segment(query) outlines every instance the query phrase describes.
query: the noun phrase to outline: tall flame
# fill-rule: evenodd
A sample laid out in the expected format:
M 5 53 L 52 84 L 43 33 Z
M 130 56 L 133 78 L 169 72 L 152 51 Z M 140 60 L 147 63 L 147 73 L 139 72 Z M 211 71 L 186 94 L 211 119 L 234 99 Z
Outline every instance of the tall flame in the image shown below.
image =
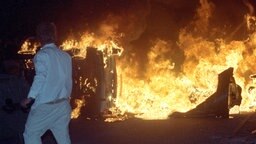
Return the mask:
M 218 74 L 230 67 L 234 67 L 234 75 L 236 83 L 243 88 L 242 93 L 243 101 L 238 111 L 255 111 L 255 90 L 248 92 L 249 84 L 251 87 L 251 79 L 249 79 L 249 75 L 255 73 L 255 67 L 253 66 L 256 60 L 255 55 L 255 32 L 251 34 L 248 40 L 227 42 L 224 38 L 219 38 L 214 41 L 210 41 L 202 37 L 192 34 L 186 29 L 182 29 L 180 32 L 178 44 L 180 48 L 184 51 L 185 59 L 180 73 L 174 72 L 175 63 L 171 61 L 173 57 L 165 58 L 162 56 L 168 54 L 168 50 L 174 49 L 168 42 L 161 40 L 156 40 L 155 44 L 148 53 L 148 61 L 143 77 L 137 75 L 140 71 L 138 63 L 129 59 L 124 58 L 118 62 L 118 70 L 121 88 L 119 88 L 119 94 L 116 100 L 116 105 L 124 115 L 125 112 L 135 113 L 135 117 L 146 119 L 165 119 L 172 113 L 176 111 L 185 112 L 194 108 L 201 103 L 216 91 L 218 81 Z M 194 24 L 195 30 L 201 29 L 201 25 L 206 26 L 207 20 L 210 16 L 210 12 L 203 15 L 199 15 L 198 19 Z M 211 6 L 206 0 L 201 0 L 202 8 L 197 12 L 200 13 L 205 10 L 211 10 Z M 255 19 L 254 17 L 247 15 L 247 23 Z M 195 31 L 203 33 L 206 31 Z M 127 65 L 128 60 L 132 61 Z M 254 23 L 249 25 L 251 27 Z

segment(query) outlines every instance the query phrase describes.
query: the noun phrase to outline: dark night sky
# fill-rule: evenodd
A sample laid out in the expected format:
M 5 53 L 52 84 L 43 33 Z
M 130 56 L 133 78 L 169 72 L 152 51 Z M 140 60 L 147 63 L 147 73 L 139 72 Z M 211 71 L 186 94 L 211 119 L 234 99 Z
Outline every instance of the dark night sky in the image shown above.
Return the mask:
M 25 37 L 34 33 L 35 28 L 38 23 L 42 21 L 51 21 L 55 22 L 59 29 L 61 33 L 71 30 L 77 30 L 77 31 L 90 25 L 97 25 L 103 17 L 110 13 L 116 13 L 116 14 L 134 4 L 128 0 L 9 0 L 7 1 L 1 1 L 0 3 L 1 7 L 0 11 L 2 22 L 1 20 L 0 26 L 1 38 Z
M 128 42 L 139 47 L 148 47 L 144 44 L 151 39 L 157 37 L 164 39 L 175 41 L 178 37 L 179 29 L 186 26 L 194 17 L 196 9 L 199 5 L 199 0 L 119 0 L 2 0 L 0 3 L 0 17 L 1 21 L 0 26 L 0 39 L 5 40 L 16 40 L 18 46 L 26 38 L 30 36 L 34 36 L 36 25 L 42 21 L 51 21 L 56 23 L 60 41 L 64 40 L 71 32 L 76 33 L 86 30 L 93 32 L 97 31 L 101 23 L 107 21 L 112 18 L 118 18 L 119 29 L 118 30 L 125 33 L 130 36 Z M 243 2 L 247 0 L 211 0 L 215 6 L 215 11 L 211 20 L 211 26 L 217 28 L 223 29 L 225 26 L 226 33 L 231 33 L 243 19 L 244 14 L 248 12 L 248 6 L 247 8 Z M 241 39 L 244 34 L 234 35 L 234 38 Z M 255 0 L 248 0 L 254 7 L 256 2 Z M 240 29 L 240 33 L 243 33 L 244 29 Z

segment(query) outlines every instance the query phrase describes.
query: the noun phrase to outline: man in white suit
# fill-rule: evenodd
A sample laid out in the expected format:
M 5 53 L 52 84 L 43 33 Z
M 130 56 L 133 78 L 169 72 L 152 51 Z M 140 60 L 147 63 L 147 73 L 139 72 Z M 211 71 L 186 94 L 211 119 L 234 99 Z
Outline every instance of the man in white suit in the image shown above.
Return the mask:
M 69 135 L 69 124 L 71 116 L 71 107 L 69 101 L 71 95 L 72 87 L 72 63 L 70 55 L 60 49 L 55 45 L 56 39 L 56 26 L 52 23 L 43 23 L 38 26 L 37 31 L 37 36 L 40 41 L 42 46 L 35 56 L 33 60 L 36 74 L 29 92 L 27 99 L 21 102 L 21 106 L 25 107 L 33 101 L 34 102 L 30 110 L 28 118 L 25 126 L 25 130 L 23 134 L 25 144 L 41 144 L 41 137 L 47 130 L 51 130 L 58 144 L 69 144 L 71 143 Z

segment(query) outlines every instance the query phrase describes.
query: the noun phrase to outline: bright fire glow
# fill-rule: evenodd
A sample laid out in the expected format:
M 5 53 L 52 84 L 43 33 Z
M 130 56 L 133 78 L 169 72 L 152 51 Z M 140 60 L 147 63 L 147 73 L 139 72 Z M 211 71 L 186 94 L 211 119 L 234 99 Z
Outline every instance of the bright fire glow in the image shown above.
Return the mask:
M 20 54 L 31 54 L 31 55 L 35 54 L 37 49 L 40 45 L 40 44 L 34 41 L 33 40 L 35 39 L 28 38 L 28 40 L 27 38 L 23 44 L 22 43 L 21 49 L 17 52 Z
M 104 55 L 105 54 L 104 58 L 108 58 L 107 57 L 113 54 L 113 49 L 115 48 L 119 50 L 117 54 L 115 55 L 121 55 L 123 51 L 123 48 L 119 46 L 118 45 L 114 40 L 111 40 L 103 38 L 101 39 L 96 36 L 92 33 L 85 33 L 81 36 L 81 40 L 78 41 L 71 38 L 70 40 L 66 40 L 61 46 L 65 51 L 71 50 L 73 52 L 75 59 L 76 57 L 84 59 L 86 56 L 86 49 L 89 47 L 93 47 L 98 49 L 96 50 L 102 51 Z M 105 60 L 107 59 L 103 59 Z
M 112 118 L 105 121 L 122 120 L 128 118 L 128 113 L 132 113 L 135 117 L 145 119 L 166 119 L 171 114 L 176 111 L 183 112 L 189 111 L 204 101 L 212 94 L 216 91 L 218 80 L 218 74 L 230 67 L 234 67 L 234 77 L 236 82 L 242 89 L 242 103 L 240 107 L 235 107 L 229 112 L 246 111 L 255 111 L 256 103 L 256 93 L 254 87 L 256 87 L 255 78 L 250 78 L 250 75 L 256 73 L 256 69 L 255 65 L 256 59 L 256 32 L 250 33 L 247 40 L 241 41 L 228 41 L 224 38 L 219 38 L 213 41 L 203 37 L 194 35 L 185 28 L 180 30 L 179 37 L 177 42 L 179 47 L 184 53 L 185 58 L 179 71 L 177 71 L 177 65 L 174 61 L 172 56 L 176 53 L 174 44 L 160 39 L 156 39 L 147 54 L 147 61 L 142 69 L 138 61 L 130 55 L 122 54 L 123 48 L 117 45 L 116 39 L 101 38 L 92 33 L 86 33 L 81 36 L 80 40 L 71 39 L 67 40 L 61 45 L 64 50 L 71 50 L 75 55 L 74 57 L 86 58 L 86 47 L 94 47 L 103 52 L 105 61 L 113 52 L 113 47 L 119 50 L 116 55 L 121 56 L 116 59 L 118 81 L 118 90 L 116 99 L 114 99 L 114 107 L 108 108 L 112 113 Z M 208 30 L 207 26 L 213 10 L 212 5 L 205 0 L 200 0 L 201 6 L 197 11 L 196 20 L 190 23 L 199 33 L 203 33 Z M 246 14 L 245 19 L 249 30 L 255 30 L 256 18 Z M 81 100 L 77 100 L 78 107 L 72 113 L 72 118 L 77 118 L 79 115 L 79 110 L 85 101 Z
M 71 118 L 74 119 L 78 118 L 80 114 L 80 111 L 81 107 L 85 106 L 85 100 L 83 99 L 75 99 L 76 106 L 73 110 L 71 114 Z

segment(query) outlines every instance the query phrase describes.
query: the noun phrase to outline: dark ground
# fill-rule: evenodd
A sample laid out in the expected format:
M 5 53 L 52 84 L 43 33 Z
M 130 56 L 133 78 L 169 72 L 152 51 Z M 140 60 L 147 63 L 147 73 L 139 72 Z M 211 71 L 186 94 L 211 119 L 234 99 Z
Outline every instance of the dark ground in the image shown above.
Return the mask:
M 250 114 L 244 114 L 234 115 L 234 118 L 231 119 L 206 118 L 199 117 L 195 118 L 172 118 L 165 120 L 142 120 L 133 118 L 128 120 L 109 123 L 104 122 L 99 120 L 88 120 L 76 119 L 71 121 L 70 128 L 71 140 L 72 138 L 72 144 L 256 144 L 256 134 L 252 134 L 251 132 L 256 129 L 256 113 Z M 14 138 L 9 138 L 4 140 L 0 140 L 0 144 L 18 144 Z M 51 139 L 51 135 L 47 134 L 49 135 L 44 136 L 44 144 L 55 144 Z
M 93 121 L 73 120 L 71 123 L 71 135 L 73 144 L 252 144 L 256 143 L 256 135 L 251 134 L 252 131 L 256 129 L 256 114 L 240 114 L 242 115 L 237 115 L 232 119 L 201 118 L 171 118 L 167 120 L 148 120 L 130 119 L 123 121 L 110 123 L 106 123 L 98 121 Z

